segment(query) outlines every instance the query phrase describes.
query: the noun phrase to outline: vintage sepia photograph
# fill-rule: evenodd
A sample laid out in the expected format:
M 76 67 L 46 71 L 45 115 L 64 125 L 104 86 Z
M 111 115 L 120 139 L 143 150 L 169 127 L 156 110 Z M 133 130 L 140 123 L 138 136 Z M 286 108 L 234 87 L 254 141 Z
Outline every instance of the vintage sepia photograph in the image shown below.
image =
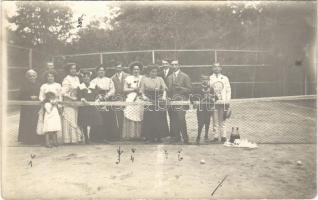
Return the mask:
M 1 1 L 2 78 L 1 176 L 1 198 L 6 199 L 312 199 L 317 196 L 317 114 L 316 105 L 317 71 L 316 67 L 317 1 Z

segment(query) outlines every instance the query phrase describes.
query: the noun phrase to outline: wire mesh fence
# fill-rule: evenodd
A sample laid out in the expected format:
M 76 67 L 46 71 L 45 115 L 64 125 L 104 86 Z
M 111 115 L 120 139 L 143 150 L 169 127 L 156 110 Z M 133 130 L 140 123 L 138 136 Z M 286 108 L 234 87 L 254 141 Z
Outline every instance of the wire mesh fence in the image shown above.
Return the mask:
M 294 95 L 307 95 L 316 93 L 315 80 L 310 80 L 307 78 L 305 66 L 296 67 L 284 66 L 272 62 L 274 59 L 270 52 L 255 50 L 233 50 L 211 49 L 187 49 L 183 50 L 151 50 L 131 51 L 109 52 L 103 52 L 83 54 L 63 55 L 53 56 L 53 59 L 57 66 L 62 66 L 69 62 L 75 62 L 83 69 L 94 71 L 95 67 L 102 64 L 108 69 L 107 76 L 112 76 L 115 71 L 111 69 L 116 61 L 122 62 L 127 67 L 132 62 L 136 60 L 142 62 L 145 66 L 155 63 L 160 65 L 162 59 L 178 59 L 183 71 L 189 75 L 193 85 L 199 84 L 199 78 L 201 74 L 212 74 L 211 65 L 215 62 L 220 62 L 223 67 L 223 73 L 230 78 L 232 89 L 233 87 L 233 98 L 245 98 L 264 97 Z
M 15 45 L 7 45 L 7 60 L 8 78 L 7 76 L 8 84 L 8 99 L 17 99 L 18 95 L 19 89 L 23 83 L 24 78 L 25 76 L 25 72 L 29 69 L 33 69 L 39 72 L 43 71 L 45 64 L 51 57 L 47 54 L 33 49 Z

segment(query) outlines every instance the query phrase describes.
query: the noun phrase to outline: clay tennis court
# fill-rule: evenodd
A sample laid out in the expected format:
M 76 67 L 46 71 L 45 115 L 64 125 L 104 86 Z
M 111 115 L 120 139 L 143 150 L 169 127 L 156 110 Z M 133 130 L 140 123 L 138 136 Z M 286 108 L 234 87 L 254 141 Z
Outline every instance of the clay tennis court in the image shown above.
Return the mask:
M 104 198 L 211 198 L 211 193 L 222 179 L 227 176 L 221 187 L 214 193 L 213 197 L 218 198 L 313 198 L 316 194 L 316 98 L 310 99 L 262 101 L 239 101 L 232 103 L 232 115 L 227 127 L 229 131 L 231 126 L 239 126 L 241 137 L 258 143 L 258 149 L 245 149 L 225 147 L 221 144 L 213 144 L 205 143 L 198 145 L 194 144 L 197 129 L 195 111 L 188 111 L 187 120 L 189 133 L 193 145 L 165 144 L 144 144 L 140 142 L 120 142 L 108 144 L 93 145 L 70 145 L 49 149 L 39 146 L 24 146 L 16 143 L 19 116 L 17 112 L 10 112 L 7 121 L 8 130 L 5 134 L 4 163 L 4 178 L 3 197 L 9 199 L 13 197 L 18 198 L 88 198 L 95 199 Z M 116 165 L 118 145 L 124 152 L 121 157 L 121 162 Z M 179 155 L 184 159 L 178 159 L 178 150 L 183 150 Z M 205 164 L 200 164 L 201 159 L 205 159 Z M 134 162 L 130 161 L 132 153 L 134 157 Z M 135 153 L 131 152 L 132 147 L 136 149 Z M 31 154 L 35 155 L 34 159 L 29 158 Z M 32 168 L 28 163 L 32 159 Z

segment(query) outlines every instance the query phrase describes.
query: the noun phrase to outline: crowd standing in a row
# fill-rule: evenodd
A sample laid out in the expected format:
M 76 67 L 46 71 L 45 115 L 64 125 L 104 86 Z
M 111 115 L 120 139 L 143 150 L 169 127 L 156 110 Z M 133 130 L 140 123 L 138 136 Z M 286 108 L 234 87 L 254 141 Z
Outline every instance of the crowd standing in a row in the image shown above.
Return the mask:
M 198 132 L 197 143 L 199 143 L 202 129 L 205 125 L 205 139 L 208 140 L 208 133 L 211 115 L 213 119 L 214 142 L 218 140 L 220 133 L 223 143 L 226 139 L 226 131 L 224 121 L 231 97 L 231 88 L 228 78 L 221 74 L 221 66 L 214 64 L 212 68 L 213 73 L 209 78 L 206 74 L 201 76 L 201 84 L 199 90 L 193 95 L 190 77 L 180 69 L 179 60 L 168 61 L 163 59 L 161 68 L 155 65 L 148 66 L 145 70 L 140 62 L 133 62 L 129 67 L 131 74 L 126 73 L 121 63 L 115 64 L 116 73 L 111 77 L 106 77 L 106 69 L 102 66 L 96 67 L 96 77 L 92 79 L 92 72 L 86 71 L 81 73 L 74 62 L 67 65 L 67 75 L 62 79 L 60 74 L 56 72 L 53 63 L 47 63 L 47 69 L 38 80 L 36 71 L 30 70 L 26 72 L 27 81 L 21 86 L 20 100 L 41 101 L 42 105 L 26 105 L 21 107 L 18 141 L 27 144 L 39 144 L 44 140 L 47 147 L 57 146 L 59 144 L 76 144 L 90 141 L 96 143 L 114 141 L 122 139 L 131 140 L 137 140 L 141 139 L 151 142 L 161 142 L 162 138 L 170 136 L 173 142 L 189 143 L 185 113 L 189 109 L 189 105 L 168 105 L 164 103 L 167 99 L 175 101 L 199 100 L 200 104 L 197 108 Z M 84 103 L 92 101 L 113 101 L 140 102 L 145 101 L 154 103 L 151 105 L 129 104 L 125 106 L 90 106 Z M 74 101 L 82 101 L 86 106 L 76 107 Z M 145 76 L 140 74 L 146 70 Z M 170 123 L 168 127 L 168 115 Z

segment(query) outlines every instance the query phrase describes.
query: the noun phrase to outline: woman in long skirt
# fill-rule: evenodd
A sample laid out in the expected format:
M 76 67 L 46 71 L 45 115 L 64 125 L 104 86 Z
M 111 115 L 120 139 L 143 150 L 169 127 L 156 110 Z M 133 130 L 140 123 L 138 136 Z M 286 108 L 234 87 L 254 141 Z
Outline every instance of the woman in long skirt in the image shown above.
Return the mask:
M 122 138 L 127 139 L 140 139 L 141 137 L 141 129 L 142 125 L 141 125 L 143 118 L 143 105 L 127 105 L 124 110 L 124 118 L 122 134 Z M 125 79 L 124 88 L 124 92 L 128 94 L 127 95 L 126 102 L 139 102 L 143 101 L 142 96 L 140 90 L 140 84 L 143 77 L 143 76 L 140 75 L 140 71 L 142 70 L 143 66 L 140 62 L 135 62 L 130 65 L 130 71 L 131 69 L 133 75 L 129 76 Z
M 70 144 L 75 143 L 80 143 L 82 140 L 82 134 L 77 122 L 78 118 L 78 108 L 76 107 L 71 105 L 71 103 L 77 100 L 77 91 L 80 84 L 80 81 L 78 76 L 77 75 L 77 70 L 78 72 L 77 66 L 75 63 L 67 64 L 67 68 L 69 73 L 64 79 L 62 83 L 63 99 L 63 101 L 68 102 L 70 102 L 70 104 L 64 105 L 63 115 L 62 120 L 62 125 L 63 129 L 62 133 L 63 135 L 62 137 L 63 143 Z
M 102 125 L 102 118 L 100 113 L 95 106 L 88 106 L 90 105 L 86 106 L 79 107 L 78 121 L 78 125 L 79 125 L 85 138 L 85 142 L 87 145 L 90 141 L 90 136 L 91 128 L 97 127 Z M 89 101 L 95 101 L 96 97 L 96 94 L 94 89 L 89 88 L 90 82 L 91 72 L 84 72 L 82 78 L 82 82 L 79 87 L 78 90 L 78 99 L 84 103 L 86 103 Z
M 102 125 L 93 127 L 91 131 L 91 141 L 96 142 L 105 142 L 109 140 L 114 140 L 119 139 L 118 124 L 114 111 L 108 106 L 101 106 L 97 106 L 97 107 L 102 117 Z M 109 78 L 105 76 L 105 69 L 102 65 L 97 68 L 97 77 L 90 82 L 90 88 L 95 90 L 97 95 L 96 101 L 102 102 L 109 101 L 115 93 L 115 89 L 113 81 Z
M 151 142 L 160 142 L 161 138 L 169 136 L 169 132 L 168 125 L 166 118 L 166 107 L 164 103 L 160 103 L 166 101 L 166 92 L 167 88 L 165 82 L 161 77 L 157 76 L 158 70 L 158 66 L 149 66 L 149 72 L 148 77 L 144 77 L 141 83 L 141 90 L 143 98 L 155 104 L 150 106 L 145 106 L 143 126 L 142 132 L 144 137 Z
M 40 144 L 41 142 L 41 137 L 37 135 L 36 130 L 38 119 L 38 114 L 40 107 L 41 106 L 35 105 L 23 105 L 21 106 L 20 117 L 18 135 L 18 142 L 20 142 L 24 144 Z M 20 91 L 20 100 L 31 101 L 35 101 L 39 100 L 39 96 L 38 98 L 40 88 L 40 84 L 38 80 L 37 79 L 37 72 L 31 69 L 26 72 L 26 81 L 24 81 Z

